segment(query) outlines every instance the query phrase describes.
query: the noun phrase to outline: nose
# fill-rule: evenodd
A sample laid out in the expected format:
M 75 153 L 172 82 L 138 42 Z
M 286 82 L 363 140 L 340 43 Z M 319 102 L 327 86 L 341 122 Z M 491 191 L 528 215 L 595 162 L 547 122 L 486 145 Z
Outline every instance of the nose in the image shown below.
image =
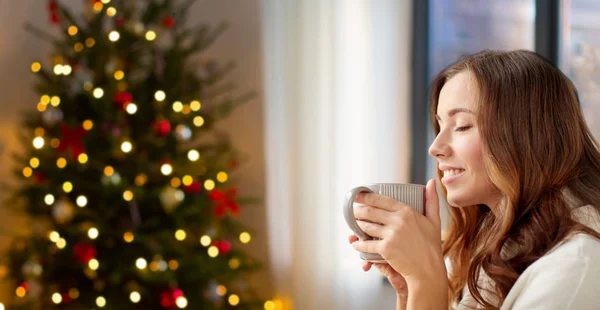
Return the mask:
M 442 133 L 441 133 L 436 136 L 436 137 L 430 146 L 428 151 L 429 155 L 435 158 L 445 158 L 449 156 L 450 150 L 449 146 L 448 146 L 447 142 Z

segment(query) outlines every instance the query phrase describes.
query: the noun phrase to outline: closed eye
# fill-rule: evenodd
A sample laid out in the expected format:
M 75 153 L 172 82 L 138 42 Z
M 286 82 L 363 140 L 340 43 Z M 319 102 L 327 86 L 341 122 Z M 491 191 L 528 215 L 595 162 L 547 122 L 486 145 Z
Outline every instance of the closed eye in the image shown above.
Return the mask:
M 455 131 L 460 132 L 465 131 L 471 128 L 473 126 L 468 125 L 470 126 L 464 126 L 456 128 Z

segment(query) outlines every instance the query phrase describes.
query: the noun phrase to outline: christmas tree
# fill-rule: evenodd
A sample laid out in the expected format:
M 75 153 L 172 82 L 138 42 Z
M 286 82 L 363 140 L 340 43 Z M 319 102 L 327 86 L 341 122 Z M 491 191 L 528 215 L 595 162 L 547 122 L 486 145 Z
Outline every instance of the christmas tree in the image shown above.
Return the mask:
M 236 219 L 242 206 L 254 203 L 255 199 L 238 197 L 230 175 L 243 160 L 243 155 L 232 147 L 227 135 L 213 125 L 251 97 L 251 93 L 238 94 L 225 77 L 234 66 L 202 58 L 202 53 L 225 29 L 224 25 L 188 27 L 186 20 L 192 1 L 148 0 L 86 0 L 85 9 L 76 16 L 66 4 L 51 0 L 47 4 L 50 31 L 29 25 L 29 30 L 53 44 L 54 51 L 47 61 L 32 62 L 31 69 L 39 78 L 35 88 L 40 97 L 37 109 L 26 114 L 22 126 L 23 153 L 16 155 L 18 183 L 10 188 L 11 200 L 5 204 L 26 213 L 33 223 L 30 235 L 16 239 L 2 258 L 15 289 L 14 300 L 5 304 L 7 309 L 263 309 L 274 309 L 273 302 L 260 299 L 247 276 L 261 266 L 243 251 L 252 237 Z

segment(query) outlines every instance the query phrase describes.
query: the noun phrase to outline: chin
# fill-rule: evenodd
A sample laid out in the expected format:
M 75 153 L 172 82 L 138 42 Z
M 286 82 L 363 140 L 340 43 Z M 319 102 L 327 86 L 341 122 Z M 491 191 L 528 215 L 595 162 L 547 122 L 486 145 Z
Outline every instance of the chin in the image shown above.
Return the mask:
M 464 207 L 474 205 L 470 199 L 461 195 L 453 194 L 449 192 L 447 196 L 447 201 L 449 205 L 449 206 L 454 207 L 459 207 L 457 208 Z

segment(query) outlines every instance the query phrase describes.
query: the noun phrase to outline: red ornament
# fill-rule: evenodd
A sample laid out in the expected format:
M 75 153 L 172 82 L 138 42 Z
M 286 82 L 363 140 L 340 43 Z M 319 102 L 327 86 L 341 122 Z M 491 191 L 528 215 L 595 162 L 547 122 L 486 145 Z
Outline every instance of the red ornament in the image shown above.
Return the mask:
M 168 28 L 172 28 L 175 24 L 175 21 L 173 17 L 169 16 L 163 19 L 163 23 L 164 27 Z
M 228 209 L 233 215 L 238 215 L 240 211 L 240 207 L 233 198 L 237 194 L 237 190 L 235 188 L 231 188 L 225 192 L 215 189 L 210 192 L 209 198 L 216 204 L 215 209 L 215 216 L 221 218 L 225 215 Z
M 198 193 L 202 190 L 200 182 L 198 180 L 194 180 L 190 185 L 184 185 L 183 188 L 186 193 Z
M 50 18 L 50 22 L 55 25 L 60 23 L 60 19 L 58 15 L 59 14 L 53 13 L 51 13 Z
M 58 13 L 59 6 L 56 0 L 50 0 L 48 3 L 48 7 L 50 15 L 50 22 L 53 24 L 58 24 L 60 23 L 60 19 Z
M 23 282 L 19 285 L 25 289 L 25 291 L 29 291 L 30 288 L 27 282 Z
M 160 303 L 163 308 L 170 308 L 175 306 L 177 298 L 185 296 L 184 295 L 180 288 L 176 288 L 174 289 L 168 289 L 162 292 L 161 293 Z
M 158 120 L 153 122 L 152 126 L 158 136 L 165 136 L 169 134 L 171 130 L 171 126 L 168 120 Z
M 76 259 L 81 262 L 85 264 L 86 264 L 92 259 L 96 257 L 96 249 L 93 244 L 85 243 L 77 243 L 73 248 L 73 252 Z
M 81 154 L 85 152 L 85 149 L 83 143 L 83 137 L 86 137 L 87 132 L 84 128 L 80 126 L 75 128 L 71 128 L 65 124 L 61 124 L 60 130 L 62 134 L 62 138 L 58 147 L 58 152 L 63 153 L 69 149 L 71 149 L 71 158 L 76 159 Z
M 212 245 L 214 245 L 219 250 L 219 254 L 220 253 L 226 254 L 230 252 L 232 247 L 230 242 L 226 240 L 223 240 L 219 241 L 213 241 Z
M 116 94 L 115 93 L 114 100 L 115 104 L 122 110 L 126 109 L 127 104 L 131 103 L 133 101 L 132 94 L 128 92 L 120 92 Z

